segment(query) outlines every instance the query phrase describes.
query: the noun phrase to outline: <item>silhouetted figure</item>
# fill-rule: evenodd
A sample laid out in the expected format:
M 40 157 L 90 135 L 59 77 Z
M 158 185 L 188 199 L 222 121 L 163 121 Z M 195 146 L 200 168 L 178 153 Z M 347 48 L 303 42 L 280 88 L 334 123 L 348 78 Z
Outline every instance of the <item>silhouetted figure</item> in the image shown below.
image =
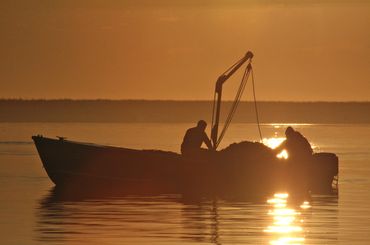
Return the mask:
M 197 124 L 197 126 L 189 129 L 187 130 L 182 142 L 181 147 L 181 153 L 184 155 L 193 155 L 202 154 L 200 153 L 208 150 L 201 148 L 202 143 L 204 143 L 207 145 L 208 149 L 212 149 L 212 145 L 210 140 L 205 132 L 206 126 L 207 128 L 207 124 L 204 120 L 200 120 Z
M 282 144 L 275 149 L 276 154 L 286 148 L 291 163 L 290 167 L 290 173 L 287 178 L 290 180 L 290 184 L 291 188 L 296 188 L 296 191 L 305 192 L 309 190 L 310 175 L 311 169 L 312 157 L 313 151 L 310 144 L 306 138 L 300 133 L 289 126 L 285 131 L 286 139 Z
M 313 151 L 310 144 L 306 138 L 300 133 L 289 126 L 286 130 L 285 132 L 286 138 L 287 139 L 283 142 L 276 148 L 273 150 L 277 153 L 281 152 L 284 149 L 286 149 L 290 158 L 296 159 L 297 158 L 304 159 L 308 157 L 312 157 Z

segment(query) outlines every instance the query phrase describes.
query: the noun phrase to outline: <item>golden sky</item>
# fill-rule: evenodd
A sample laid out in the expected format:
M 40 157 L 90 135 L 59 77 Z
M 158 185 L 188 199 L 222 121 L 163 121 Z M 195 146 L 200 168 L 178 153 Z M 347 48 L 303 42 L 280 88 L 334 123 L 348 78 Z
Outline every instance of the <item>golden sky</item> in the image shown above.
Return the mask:
M 167 99 L 204 100 L 213 98 L 214 83 L 220 74 L 249 50 L 255 54 L 253 61 L 258 99 L 263 100 L 308 101 L 337 101 L 370 100 L 370 1 L 304 1 L 200 0 L 163 1 L 85 0 L 48 1 L 10 0 L 0 2 L 0 98 L 72 98 L 92 99 L 96 98 L 117 99 Z M 225 86 L 224 99 L 232 99 L 242 74 L 238 73 Z M 245 98 L 251 98 L 249 90 Z

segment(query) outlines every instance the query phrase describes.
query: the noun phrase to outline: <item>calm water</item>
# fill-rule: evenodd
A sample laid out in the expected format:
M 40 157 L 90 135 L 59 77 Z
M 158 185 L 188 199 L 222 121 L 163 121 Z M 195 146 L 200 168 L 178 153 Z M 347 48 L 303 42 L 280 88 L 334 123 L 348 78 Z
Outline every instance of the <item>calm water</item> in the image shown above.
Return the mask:
M 0 123 L 0 244 L 172 244 L 363 244 L 370 244 L 370 125 L 295 125 L 313 143 L 316 151 L 327 151 L 337 153 L 340 159 L 339 196 L 315 196 L 305 199 L 295 200 L 287 193 L 280 193 L 257 200 L 188 200 L 180 195 L 130 196 L 102 197 L 82 196 L 75 198 L 59 198 L 53 190 L 53 186 L 43 169 L 30 136 L 36 134 L 47 136 L 64 136 L 76 140 L 136 148 L 156 148 L 174 151 L 178 151 L 184 131 L 192 125 L 186 124 L 158 124 L 32 123 L 13 124 Z M 233 124 L 229 130 L 221 147 L 244 139 L 259 140 L 256 125 L 244 124 Z M 283 137 L 285 125 L 263 125 L 262 131 L 265 138 Z

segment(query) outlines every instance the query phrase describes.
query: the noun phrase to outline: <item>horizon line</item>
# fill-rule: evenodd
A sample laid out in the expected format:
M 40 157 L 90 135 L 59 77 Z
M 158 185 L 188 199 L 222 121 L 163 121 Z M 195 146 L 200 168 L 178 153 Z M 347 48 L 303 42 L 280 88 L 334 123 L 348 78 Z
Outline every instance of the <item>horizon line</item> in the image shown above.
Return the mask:
M 118 102 L 118 101 L 122 102 L 126 101 L 135 102 L 146 102 L 144 101 L 151 102 L 211 102 L 214 100 L 200 99 L 201 100 L 193 99 L 178 99 L 180 100 L 172 99 L 115 99 L 99 98 L 89 99 L 83 98 L 79 99 L 73 98 L 0 98 L 0 101 L 73 101 L 77 102 L 88 101 L 114 102 Z M 295 100 L 257 100 L 257 102 L 290 103 L 370 103 L 370 100 L 345 100 L 341 101 L 335 100 L 303 100 L 299 101 Z M 253 100 L 242 100 L 239 102 L 253 102 Z M 221 102 L 233 102 L 233 100 L 225 100 Z

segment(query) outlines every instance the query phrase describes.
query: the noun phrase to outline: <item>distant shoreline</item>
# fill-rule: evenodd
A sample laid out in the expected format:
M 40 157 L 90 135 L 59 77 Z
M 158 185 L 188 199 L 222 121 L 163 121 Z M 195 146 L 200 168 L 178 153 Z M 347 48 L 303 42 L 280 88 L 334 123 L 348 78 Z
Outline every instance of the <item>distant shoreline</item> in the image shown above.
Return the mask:
M 87 100 L 59 99 L 46 100 L 42 99 L 0 99 L 0 122 L 167 122 L 171 123 L 190 122 L 195 122 L 201 118 L 210 121 L 212 110 L 212 101 L 202 100 L 203 101 L 165 100 L 109 100 L 105 99 Z M 258 101 L 259 114 L 261 123 L 370 123 L 370 101 L 362 102 L 358 101 L 346 102 L 299 102 L 277 101 Z M 233 122 L 247 123 L 256 121 L 255 117 L 254 106 L 252 102 L 241 102 Z M 223 120 L 232 102 L 228 101 L 222 103 L 222 118 Z
M 52 102 L 59 101 L 82 102 L 98 102 L 96 101 L 103 102 L 213 102 L 210 100 L 185 100 L 181 99 L 177 100 L 171 99 L 107 99 L 105 98 L 87 99 L 60 98 L 45 99 L 41 98 L 26 98 L 28 99 L 22 98 L 0 98 L 0 102 L 32 102 L 37 101 Z M 344 101 L 306 101 L 272 100 L 262 100 L 258 102 L 269 103 L 370 103 L 370 101 L 358 101 L 354 100 Z M 232 102 L 232 100 L 224 100 L 224 102 Z M 241 100 L 241 102 L 250 102 L 250 100 L 246 101 Z

